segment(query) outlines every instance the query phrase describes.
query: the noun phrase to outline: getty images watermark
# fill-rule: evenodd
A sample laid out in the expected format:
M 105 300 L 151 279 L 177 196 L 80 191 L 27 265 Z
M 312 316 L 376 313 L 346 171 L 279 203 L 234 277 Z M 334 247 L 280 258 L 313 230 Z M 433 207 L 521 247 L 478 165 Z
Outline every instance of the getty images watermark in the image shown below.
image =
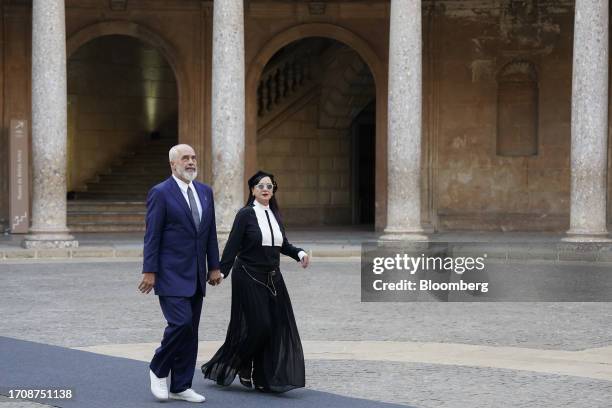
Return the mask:
M 467 272 L 485 270 L 486 253 L 481 257 L 458 257 L 426 256 L 422 254 L 417 257 L 405 254 L 397 254 L 393 257 L 374 257 L 372 271 L 376 276 L 392 270 L 403 271 L 411 276 L 415 276 L 420 271 L 438 271 L 453 272 L 460 276 Z M 431 279 L 402 279 L 398 281 L 386 282 L 382 279 L 377 279 L 372 282 L 375 291 L 396 290 L 404 290 L 413 291 L 417 290 L 436 291 L 442 290 L 447 291 L 479 291 L 485 294 L 488 290 L 488 282 L 466 282 L 460 278 L 457 282 L 438 282 Z
M 361 283 L 361 300 L 365 302 L 414 301 L 575 301 L 583 302 L 612 301 L 612 245 L 602 244 L 583 246 L 561 243 L 461 243 L 427 242 L 379 243 L 362 244 Z

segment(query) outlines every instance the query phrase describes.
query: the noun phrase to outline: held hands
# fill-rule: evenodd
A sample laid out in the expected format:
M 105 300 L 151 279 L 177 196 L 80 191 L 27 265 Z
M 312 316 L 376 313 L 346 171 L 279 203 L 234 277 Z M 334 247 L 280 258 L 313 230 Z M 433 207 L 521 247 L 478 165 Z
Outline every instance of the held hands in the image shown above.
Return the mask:
M 209 271 L 208 284 L 215 286 L 221 283 L 223 279 L 223 277 L 219 269 L 215 270 Z
M 154 288 L 155 282 L 155 273 L 148 273 L 146 272 L 142 274 L 143 278 L 141 282 L 138 287 L 138 288 L 142 293 L 147 294 Z

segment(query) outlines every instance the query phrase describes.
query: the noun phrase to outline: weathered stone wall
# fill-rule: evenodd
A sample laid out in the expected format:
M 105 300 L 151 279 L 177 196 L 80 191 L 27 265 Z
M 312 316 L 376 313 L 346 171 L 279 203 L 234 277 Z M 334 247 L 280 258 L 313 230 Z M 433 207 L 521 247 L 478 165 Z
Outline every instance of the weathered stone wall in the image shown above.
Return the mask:
M 437 144 L 436 176 L 434 186 L 439 224 L 442 229 L 563 230 L 568 228 L 570 172 L 569 168 L 571 87 L 572 21 L 571 10 L 538 8 L 519 10 L 502 7 L 477 17 L 453 15 L 447 11 L 436 14 L 434 22 L 436 35 L 433 58 L 439 85 L 438 101 L 432 108 L 438 110 L 436 127 L 439 131 L 431 133 Z M 537 151 L 536 155 L 500 156 L 496 148 L 499 72 L 509 61 L 529 61 L 536 69 L 538 80 L 538 98 Z
M 261 169 L 275 174 L 279 187 L 277 195 L 285 223 L 289 225 L 314 225 L 347 224 L 351 222 L 349 149 L 350 141 L 348 129 L 319 129 L 318 124 L 319 100 L 314 98 L 310 103 L 293 114 L 280 125 L 272 130 L 264 137 L 259 139 L 257 144 L 258 160 Z
M 68 191 L 83 190 L 83 184 L 126 153 L 135 150 L 155 132 L 160 132 L 162 137 L 177 137 L 178 102 L 176 82 L 173 71 L 159 51 L 135 38 L 123 36 L 105 36 L 85 44 L 70 57 L 68 63 L 69 124 L 68 141 Z

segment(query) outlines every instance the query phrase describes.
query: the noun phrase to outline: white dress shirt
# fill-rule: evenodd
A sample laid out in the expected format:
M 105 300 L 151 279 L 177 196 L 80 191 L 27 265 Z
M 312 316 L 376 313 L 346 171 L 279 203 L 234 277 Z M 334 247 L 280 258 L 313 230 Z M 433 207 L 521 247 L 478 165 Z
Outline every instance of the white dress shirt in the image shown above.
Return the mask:
M 282 247 L 283 237 L 279 224 L 269 206 L 264 205 L 254 199 L 254 206 L 253 206 L 257 220 L 262 236 L 262 246 L 272 246 L 272 234 L 274 237 L 274 246 Z M 300 260 L 307 254 L 303 251 L 301 251 L 297 254 Z M 266 216 L 266 212 L 269 214 L 270 224 L 268 223 L 268 219 Z M 271 224 L 272 231 L 269 229 Z
M 191 188 L 198 210 L 200 217 L 200 222 L 202 218 L 202 207 L 197 191 L 192 181 L 188 184 L 178 178 L 173 174 L 172 176 L 178 185 L 186 201 L 189 208 L 191 208 L 190 205 L 187 190 L 189 188 Z

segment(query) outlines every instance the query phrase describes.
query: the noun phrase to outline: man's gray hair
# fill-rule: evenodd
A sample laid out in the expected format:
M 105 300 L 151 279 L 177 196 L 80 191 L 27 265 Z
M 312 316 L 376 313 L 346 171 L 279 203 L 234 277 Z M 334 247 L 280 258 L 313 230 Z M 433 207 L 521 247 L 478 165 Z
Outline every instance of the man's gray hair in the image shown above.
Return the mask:
M 170 148 L 169 153 L 169 162 L 171 162 L 175 161 L 179 158 L 180 154 L 179 149 L 183 147 L 187 147 L 193 149 L 191 150 L 195 150 L 189 145 L 185 144 L 179 144 Z

